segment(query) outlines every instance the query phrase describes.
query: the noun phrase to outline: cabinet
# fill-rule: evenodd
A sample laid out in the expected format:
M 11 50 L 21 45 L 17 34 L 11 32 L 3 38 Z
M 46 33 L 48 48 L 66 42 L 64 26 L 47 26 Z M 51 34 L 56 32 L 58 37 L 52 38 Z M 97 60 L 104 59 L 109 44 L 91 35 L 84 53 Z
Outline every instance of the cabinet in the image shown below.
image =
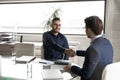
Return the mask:
M 0 42 L 13 42 L 15 39 L 15 34 L 12 32 L 0 32 Z
M 0 55 L 7 56 L 11 56 L 14 49 L 14 45 L 10 44 L 0 44 Z

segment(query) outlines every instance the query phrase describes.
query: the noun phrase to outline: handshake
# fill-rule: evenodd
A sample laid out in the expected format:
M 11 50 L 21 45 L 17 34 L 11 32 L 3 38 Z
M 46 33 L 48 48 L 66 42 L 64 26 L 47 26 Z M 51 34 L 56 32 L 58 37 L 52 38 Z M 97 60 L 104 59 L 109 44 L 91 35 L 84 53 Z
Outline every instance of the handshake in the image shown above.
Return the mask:
M 72 49 L 65 49 L 64 53 L 71 57 L 74 57 L 76 55 L 74 50 Z

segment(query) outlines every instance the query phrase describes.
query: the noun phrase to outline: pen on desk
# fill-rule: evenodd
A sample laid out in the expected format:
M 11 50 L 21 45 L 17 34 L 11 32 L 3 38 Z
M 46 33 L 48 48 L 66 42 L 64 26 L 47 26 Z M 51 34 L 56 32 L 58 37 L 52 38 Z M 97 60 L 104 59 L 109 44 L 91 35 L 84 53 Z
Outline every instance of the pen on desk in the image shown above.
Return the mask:
M 46 62 L 45 62 L 40 62 L 38 63 L 47 64 Z

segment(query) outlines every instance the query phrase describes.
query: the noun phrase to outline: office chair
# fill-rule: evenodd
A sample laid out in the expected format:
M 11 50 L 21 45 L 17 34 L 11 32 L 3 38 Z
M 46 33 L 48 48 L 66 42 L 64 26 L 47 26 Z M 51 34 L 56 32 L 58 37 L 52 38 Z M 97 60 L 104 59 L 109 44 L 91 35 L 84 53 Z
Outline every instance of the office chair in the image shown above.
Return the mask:
M 16 57 L 25 56 L 34 56 L 34 44 L 28 43 L 16 43 L 15 46 L 14 52 L 16 53 Z
M 5 56 L 12 56 L 12 52 L 14 51 L 14 45 L 10 44 L 0 44 L 0 55 Z
M 41 49 L 41 59 L 44 59 L 44 49 L 42 44 Z
M 120 78 L 120 74 L 119 76 L 120 70 L 120 62 L 115 62 L 117 63 L 114 63 L 107 65 L 103 71 L 102 76 L 102 80 L 119 80 Z

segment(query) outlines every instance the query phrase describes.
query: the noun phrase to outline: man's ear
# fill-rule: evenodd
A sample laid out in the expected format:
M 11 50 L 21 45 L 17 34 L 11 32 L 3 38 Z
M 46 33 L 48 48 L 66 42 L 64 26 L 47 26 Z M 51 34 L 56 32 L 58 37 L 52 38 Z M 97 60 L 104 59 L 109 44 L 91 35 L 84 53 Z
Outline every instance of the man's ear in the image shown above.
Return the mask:
M 92 37 L 96 35 L 94 33 L 89 27 L 89 33 Z

